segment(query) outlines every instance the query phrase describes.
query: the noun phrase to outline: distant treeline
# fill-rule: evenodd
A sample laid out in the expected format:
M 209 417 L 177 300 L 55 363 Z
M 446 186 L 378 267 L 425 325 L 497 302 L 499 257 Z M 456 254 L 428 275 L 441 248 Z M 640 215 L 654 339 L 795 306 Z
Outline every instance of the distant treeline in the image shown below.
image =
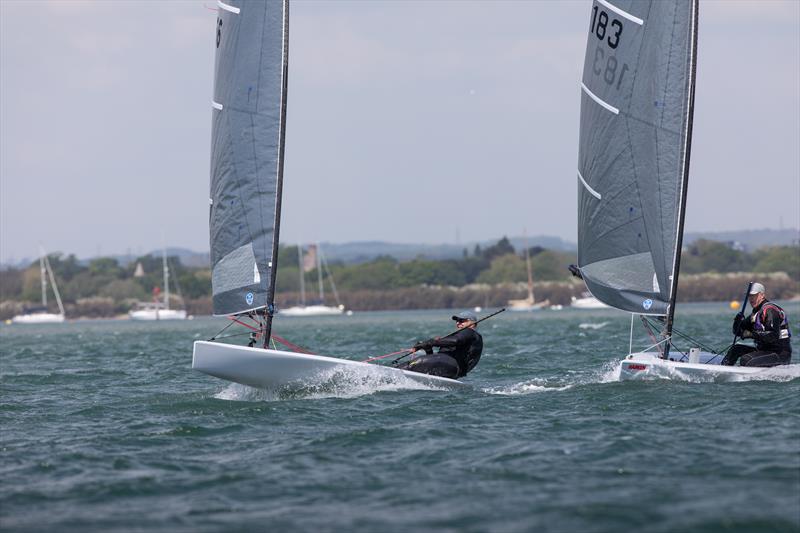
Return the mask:
M 322 274 L 328 304 L 333 303 L 331 279 L 344 305 L 354 310 L 437 308 L 504 305 L 507 299 L 525 297 L 527 274 L 524 250 L 518 252 L 505 237 L 492 246 L 463 251 L 461 259 L 431 260 L 421 257 L 404 263 L 386 255 L 361 264 L 331 263 Z M 764 248 L 752 253 L 736 250 L 723 243 L 699 240 L 683 250 L 681 262 L 681 285 L 678 293 L 681 300 L 726 300 L 739 293 L 747 275 L 708 275 L 697 278 L 691 274 L 730 274 L 739 272 L 784 273 L 771 276 L 768 288 L 772 298 L 786 298 L 797 294 L 800 280 L 800 246 L 785 246 Z M 143 256 L 123 267 L 113 258 L 96 258 L 84 266 L 73 255 L 51 254 L 49 259 L 69 316 L 111 316 L 127 312 L 139 301 L 148 301 L 163 289 L 162 258 Z M 582 282 L 570 276 L 566 266 L 577 261 L 574 254 L 534 247 L 529 249 L 537 299 L 548 299 L 553 303 L 569 304 L 571 296 L 579 296 L 584 289 Z M 169 261 L 172 307 L 186 307 L 191 314 L 210 314 L 210 268 L 187 268 L 174 256 Z M 41 287 L 38 260 L 27 268 L 0 271 L 0 320 L 41 302 Z M 295 304 L 299 301 L 300 273 L 297 247 L 280 247 L 276 302 L 280 308 Z M 309 304 L 317 294 L 318 271 L 312 270 L 303 273 Z M 54 303 L 51 292 L 48 303 Z

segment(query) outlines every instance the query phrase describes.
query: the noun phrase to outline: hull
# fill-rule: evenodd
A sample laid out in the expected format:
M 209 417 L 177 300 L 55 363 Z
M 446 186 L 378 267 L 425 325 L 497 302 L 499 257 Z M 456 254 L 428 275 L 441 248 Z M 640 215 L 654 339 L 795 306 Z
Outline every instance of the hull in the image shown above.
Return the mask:
M 14 316 L 11 320 L 12 323 L 19 324 L 34 324 L 57 323 L 62 323 L 66 320 L 63 314 L 47 313 L 36 313 L 32 314 L 27 314 Z
M 187 318 L 187 314 L 185 310 L 146 310 L 140 310 L 130 311 L 129 314 L 130 319 L 134 320 L 143 321 L 169 320 L 184 320 Z
M 575 308 L 584 309 L 595 309 L 608 308 L 609 306 L 600 301 L 596 298 L 592 297 L 585 297 L 581 298 L 573 298 L 571 303 L 571 307 Z
M 528 312 L 538 310 L 547 309 L 549 306 L 549 300 L 537 303 L 532 303 L 528 300 L 510 300 L 506 309 L 510 311 L 521 312 Z
M 325 306 L 321 305 L 311 305 L 309 306 L 300 306 L 287 308 L 279 311 L 279 314 L 283 316 L 315 316 L 338 315 L 343 314 L 343 309 L 338 307 Z
M 410 385 L 419 384 L 438 388 L 455 389 L 470 386 L 456 380 L 412 372 L 360 362 L 330 357 L 256 348 L 204 341 L 195 341 L 194 346 L 192 368 L 196 370 L 222 379 L 258 388 L 271 390 L 314 385 L 337 379 L 338 376 L 352 376 L 361 380 L 371 380 L 401 384 L 408 380 Z
M 697 362 L 663 360 L 652 352 L 629 354 L 621 363 L 620 372 L 620 380 L 635 380 L 659 378 L 675 378 L 709 380 L 721 380 L 730 379 L 734 380 L 740 377 L 749 376 L 771 370 L 770 368 L 756 367 L 724 366 L 718 363 L 722 360 L 722 355 L 701 352 Z

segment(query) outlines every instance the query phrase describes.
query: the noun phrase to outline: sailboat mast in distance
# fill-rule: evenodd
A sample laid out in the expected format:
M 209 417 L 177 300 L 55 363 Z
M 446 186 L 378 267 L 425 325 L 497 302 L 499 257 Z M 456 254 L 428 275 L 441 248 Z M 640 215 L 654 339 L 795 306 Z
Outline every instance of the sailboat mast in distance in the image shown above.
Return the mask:
M 697 0 L 673 2 L 617 0 L 595 0 L 589 13 L 587 43 L 581 90 L 581 110 L 578 173 L 578 264 L 587 287 L 596 298 L 613 307 L 633 313 L 668 317 L 665 336 L 669 338 L 676 293 L 686 197 L 696 61 Z
M 47 281 L 46 277 L 45 256 L 44 252 L 40 248 L 40 271 L 41 279 L 42 301 L 42 307 L 46 309 L 47 307 Z
M 219 1 L 215 35 L 216 49 L 212 120 L 210 214 L 210 239 L 212 274 L 213 314 L 219 317 L 253 312 L 266 313 L 265 342 L 268 342 L 273 308 L 278 248 L 285 137 L 286 97 L 288 66 L 288 0 L 269 2 L 246 2 L 242 0 Z

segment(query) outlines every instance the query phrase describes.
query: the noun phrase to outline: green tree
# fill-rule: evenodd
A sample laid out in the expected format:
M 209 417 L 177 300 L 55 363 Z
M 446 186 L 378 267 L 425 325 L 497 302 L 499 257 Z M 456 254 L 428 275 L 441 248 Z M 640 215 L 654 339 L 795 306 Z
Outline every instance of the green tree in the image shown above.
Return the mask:
M 404 286 L 401 282 L 400 270 L 396 259 L 388 256 L 381 256 L 370 262 L 351 266 L 336 274 L 337 287 L 354 290 L 361 289 L 384 290 Z
M 511 253 L 492 259 L 490 268 L 481 272 L 476 282 L 492 284 L 507 282 L 519 282 L 527 280 L 527 272 L 525 260 L 513 253 Z
M 90 261 L 88 268 L 89 272 L 93 275 L 97 275 L 110 276 L 114 278 L 122 278 L 123 272 L 116 259 L 112 258 L 97 258 Z
M 109 297 L 118 302 L 128 299 L 135 299 L 142 300 L 148 298 L 148 294 L 143 290 L 142 286 L 131 279 L 124 280 L 116 279 L 101 288 L 98 293 L 101 296 Z
M 495 244 L 485 250 L 482 255 L 486 260 L 490 261 L 497 257 L 515 253 L 515 250 L 506 236 L 504 236 Z
M 720 242 L 700 239 L 694 242 L 681 255 L 681 272 L 690 273 L 716 272 L 718 273 L 744 271 L 750 271 L 754 265 L 753 258 L 744 252 L 736 250 L 727 244 Z
M 544 250 L 532 257 L 531 259 L 534 281 L 555 281 L 569 279 L 571 275 L 568 270 L 568 265 L 578 262 L 574 253 L 562 252 L 551 250 Z
M 401 286 L 414 286 L 423 284 L 461 286 L 465 283 L 466 279 L 464 272 L 460 270 L 458 262 L 452 260 L 436 261 L 417 259 L 410 262 L 400 264 L 400 276 L 398 282 Z
M 86 268 L 80 265 L 75 255 L 70 253 L 65 259 L 61 253 L 56 253 L 54 254 L 48 254 L 48 259 L 55 275 L 57 283 L 63 281 L 69 281 L 76 275 L 86 270 Z
M 778 246 L 759 250 L 756 254 L 758 260 L 753 270 L 757 272 L 761 272 L 765 273 L 782 271 L 787 273 L 793 280 L 800 281 L 800 246 Z

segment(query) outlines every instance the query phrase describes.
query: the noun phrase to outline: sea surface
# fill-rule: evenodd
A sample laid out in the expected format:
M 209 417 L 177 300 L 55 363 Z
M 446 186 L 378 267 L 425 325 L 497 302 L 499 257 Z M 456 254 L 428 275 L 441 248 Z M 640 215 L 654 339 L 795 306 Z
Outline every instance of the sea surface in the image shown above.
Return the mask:
M 800 528 L 800 365 L 770 370 L 765 377 L 736 382 L 618 381 L 619 359 L 629 352 L 630 316 L 614 310 L 567 310 L 526 313 L 505 312 L 479 325 L 486 346 L 480 365 L 465 380 L 473 387 L 456 391 L 437 390 L 406 383 L 376 383 L 367 375 L 280 391 L 258 391 L 191 371 L 192 341 L 209 338 L 227 324 L 223 319 L 200 318 L 183 322 L 82 321 L 48 326 L 0 326 L 0 528 L 4 531 L 257 531 L 648 532 L 797 532 Z M 360 359 L 401 350 L 415 341 L 452 331 L 451 310 L 359 313 L 349 317 L 275 318 L 275 333 L 317 353 Z M 675 327 L 708 346 L 720 349 L 731 343 L 730 325 L 733 314 L 726 304 L 688 304 L 680 306 Z M 800 303 L 785 304 L 797 334 Z M 637 326 L 632 340 L 640 348 L 651 343 Z M 227 341 L 245 343 L 240 335 Z

